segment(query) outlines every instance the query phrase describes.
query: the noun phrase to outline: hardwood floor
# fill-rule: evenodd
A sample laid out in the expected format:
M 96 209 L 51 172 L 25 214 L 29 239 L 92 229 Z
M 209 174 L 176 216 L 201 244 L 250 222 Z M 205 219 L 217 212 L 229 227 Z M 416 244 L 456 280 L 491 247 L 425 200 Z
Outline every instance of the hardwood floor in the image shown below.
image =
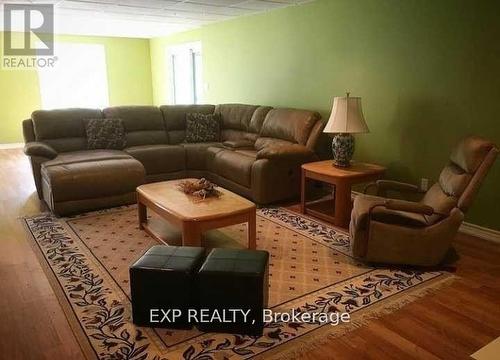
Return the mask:
M 396 312 L 373 321 L 363 327 L 305 354 L 301 359 L 463 359 L 500 336 L 500 246 L 473 237 L 459 234 L 454 245 L 460 258 L 456 263 L 458 279 L 450 286 L 434 294 L 418 300 Z M 37 260 L 28 243 L 18 218 L 25 215 L 35 214 L 43 210 L 36 195 L 28 161 L 20 149 L 12 150 L 0 150 L 0 278 L 0 358 L 9 360 L 22 359 L 82 359 L 83 355 L 58 302 Z

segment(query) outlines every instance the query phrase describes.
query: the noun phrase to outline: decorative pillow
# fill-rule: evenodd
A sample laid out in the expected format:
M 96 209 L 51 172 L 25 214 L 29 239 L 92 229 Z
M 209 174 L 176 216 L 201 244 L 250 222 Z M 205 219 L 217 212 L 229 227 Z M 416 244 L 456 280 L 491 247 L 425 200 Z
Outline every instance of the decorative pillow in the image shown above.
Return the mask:
M 124 126 L 122 119 L 113 119 L 89 119 L 85 121 L 85 127 L 87 138 L 87 149 L 113 149 L 120 150 L 126 147 L 126 139 Z
M 189 143 L 202 142 L 220 141 L 220 117 L 218 114 L 214 114 L 188 113 L 186 116 L 186 137 L 185 141 Z

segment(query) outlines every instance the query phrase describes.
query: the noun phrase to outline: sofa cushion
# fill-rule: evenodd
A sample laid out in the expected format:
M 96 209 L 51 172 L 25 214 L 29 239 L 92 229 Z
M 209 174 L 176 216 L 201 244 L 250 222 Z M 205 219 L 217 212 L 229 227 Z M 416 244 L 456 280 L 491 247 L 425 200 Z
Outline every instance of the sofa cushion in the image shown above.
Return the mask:
M 257 152 L 256 150 L 248 149 L 237 149 L 239 150 L 234 150 L 236 153 L 251 157 L 252 158 L 256 160 L 257 158 Z
M 34 111 L 31 116 L 33 123 L 33 128 L 36 140 L 44 142 L 50 145 L 58 152 L 64 152 L 81 150 L 86 149 L 86 135 L 83 119 L 98 119 L 102 118 L 102 114 L 100 110 L 96 109 L 89 109 L 69 108 L 71 109 L 43 110 Z
M 144 168 L 141 163 L 121 151 L 103 150 L 89 150 L 59 155 L 56 159 L 45 162 L 41 167 L 42 181 L 47 184 L 46 188 L 51 190 L 51 201 L 56 202 L 98 198 L 124 194 L 134 192 L 136 187 L 144 182 Z M 46 201 L 48 196 L 44 194 Z
M 131 156 L 122 151 L 118 150 L 81 150 L 83 151 L 78 151 L 62 153 L 58 154 L 56 158 L 43 163 L 43 166 L 46 167 L 57 165 L 66 165 L 79 162 L 94 161 L 98 161 L 114 159 L 130 159 Z
M 190 113 L 213 114 L 215 107 L 214 105 L 164 105 L 159 107 L 162 113 L 170 144 L 178 144 L 185 141 L 186 118 L 186 114 Z
M 186 168 L 190 170 L 203 170 L 207 169 L 207 152 L 209 147 L 222 147 L 221 143 L 215 142 L 210 142 L 206 143 L 185 143 L 181 145 L 185 148 L 186 162 Z
M 141 146 L 137 146 L 126 148 L 125 152 L 141 162 L 145 168 L 147 175 L 161 174 L 185 170 L 185 151 L 183 147 L 178 145 L 143 145 Z
M 268 106 L 259 106 L 254 112 L 250 121 L 249 127 L 249 131 L 256 134 L 259 134 L 261 130 L 263 124 L 267 115 L 273 108 Z
M 314 152 L 310 150 L 306 147 L 302 145 L 294 144 L 295 145 L 281 146 L 272 146 L 266 147 L 258 151 L 256 155 L 257 159 L 266 159 L 278 161 L 293 161 L 297 163 L 302 163 L 310 161 L 314 159 Z
M 220 115 L 216 114 L 209 114 L 191 113 L 186 114 L 186 137 L 185 141 L 188 143 L 215 142 L 218 142 L 220 139 Z
M 222 150 L 216 154 L 213 160 L 211 171 L 220 176 L 246 187 L 251 187 L 251 172 L 252 166 L 256 159 L 241 153 L 230 150 Z
M 223 118 L 221 137 L 222 141 L 240 141 L 244 140 L 254 142 L 258 138 L 261 127 L 268 112 L 272 109 L 271 107 L 233 104 L 228 104 L 224 105 L 219 105 L 216 110 L 220 113 Z
M 245 131 L 249 131 L 251 120 L 255 110 L 260 107 L 255 105 L 233 104 L 221 104 L 216 106 L 215 111 L 216 113 L 220 114 L 222 122 L 222 127 L 225 129 L 229 129 Z
M 258 137 L 258 134 L 245 131 L 230 129 L 222 129 L 221 134 L 221 140 L 224 141 L 248 141 L 255 142 Z
M 84 119 L 87 138 L 87 149 L 115 149 L 120 150 L 126 147 L 126 140 L 124 127 L 122 119 L 86 119 L 85 121 Z
M 128 159 L 112 159 L 108 160 L 79 162 L 66 165 L 61 165 L 46 167 L 42 167 L 42 181 L 46 182 L 51 189 L 53 202 L 72 201 L 86 199 L 94 199 L 102 197 L 107 197 L 134 192 L 137 186 L 141 185 L 144 181 L 144 168 L 137 160 L 130 158 Z
M 256 140 L 255 145 L 255 149 L 260 150 L 267 147 L 272 147 L 289 146 L 296 145 L 296 143 L 294 142 L 273 138 L 265 137 L 260 137 Z
M 110 107 L 103 110 L 104 118 L 122 118 L 125 129 L 127 141 L 127 146 L 133 146 L 159 144 L 168 144 L 167 134 L 165 130 L 162 113 L 158 107 L 150 106 L 118 106 L 114 107 Z
M 243 140 L 230 140 L 223 142 L 223 146 L 229 149 L 234 149 L 232 150 L 239 149 L 254 149 L 254 142 L 249 140 Z
M 260 135 L 263 137 L 275 138 L 297 143 L 305 146 L 312 128 L 321 117 L 318 113 L 306 110 L 290 109 L 271 109 L 268 113 L 262 126 Z
M 206 169 L 210 172 L 216 173 L 215 172 L 215 160 L 218 153 L 226 150 L 224 147 L 220 146 L 211 146 L 206 149 L 205 159 Z

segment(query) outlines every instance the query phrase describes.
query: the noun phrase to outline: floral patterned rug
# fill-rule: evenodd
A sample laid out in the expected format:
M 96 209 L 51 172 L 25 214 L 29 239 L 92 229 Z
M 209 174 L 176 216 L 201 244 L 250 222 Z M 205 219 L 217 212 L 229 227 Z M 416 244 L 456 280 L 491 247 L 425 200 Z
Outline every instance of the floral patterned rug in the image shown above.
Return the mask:
M 438 271 L 413 271 L 394 268 L 373 268 L 358 262 L 350 256 L 349 235 L 328 225 L 282 208 L 263 208 L 258 210 L 257 225 L 257 248 L 270 252 L 269 275 L 269 307 L 275 312 L 348 312 L 351 316 L 351 323 L 337 325 L 314 323 L 274 322 L 266 324 L 263 337 L 255 337 L 227 334 L 202 333 L 196 330 L 170 330 L 135 327 L 131 320 L 128 268 L 145 250 L 158 243 L 138 228 L 135 206 L 85 214 L 70 218 L 59 218 L 47 213 L 23 219 L 34 248 L 63 307 L 86 356 L 92 359 L 118 360 L 122 359 L 139 360 L 183 359 L 188 360 L 269 358 L 279 357 L 292 358 L 308 348 L 326 342 L 330 336 L 339 336 L 373 318 L 398 309 L 414 299 L 436 290 L 454 276 Z M 245 225 L 241 224 L 210 232 L 203 241 L 207 248 L 220 246 L 244 248 L 246 240 Z M 160 220 L 153 215 L 151 222 L 161 224 Z

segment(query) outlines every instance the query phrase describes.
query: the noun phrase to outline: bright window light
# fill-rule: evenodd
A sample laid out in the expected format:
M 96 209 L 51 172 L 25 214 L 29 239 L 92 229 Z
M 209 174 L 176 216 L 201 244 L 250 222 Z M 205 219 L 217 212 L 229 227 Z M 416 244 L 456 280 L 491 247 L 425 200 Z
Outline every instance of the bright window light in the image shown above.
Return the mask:
M 175 104 L 199 104 L 203 102 L 203 85 L 201 42 L 195 42 L 168 47 L 166 50 L 166 57 L 168 62 L 167 67 L 171 69 L 171 89 L 169 102 Z
M 105 50 L 104 45 L 96 44 L 56 43 L 55 53 L 57 60 L 53 68 L 38 68 L 39 82 L 42 104 L 42 109 L 50 109 L 74 107 L 95 108 L 103 108 L 109 106 L 108 86 L 106 65 Z

